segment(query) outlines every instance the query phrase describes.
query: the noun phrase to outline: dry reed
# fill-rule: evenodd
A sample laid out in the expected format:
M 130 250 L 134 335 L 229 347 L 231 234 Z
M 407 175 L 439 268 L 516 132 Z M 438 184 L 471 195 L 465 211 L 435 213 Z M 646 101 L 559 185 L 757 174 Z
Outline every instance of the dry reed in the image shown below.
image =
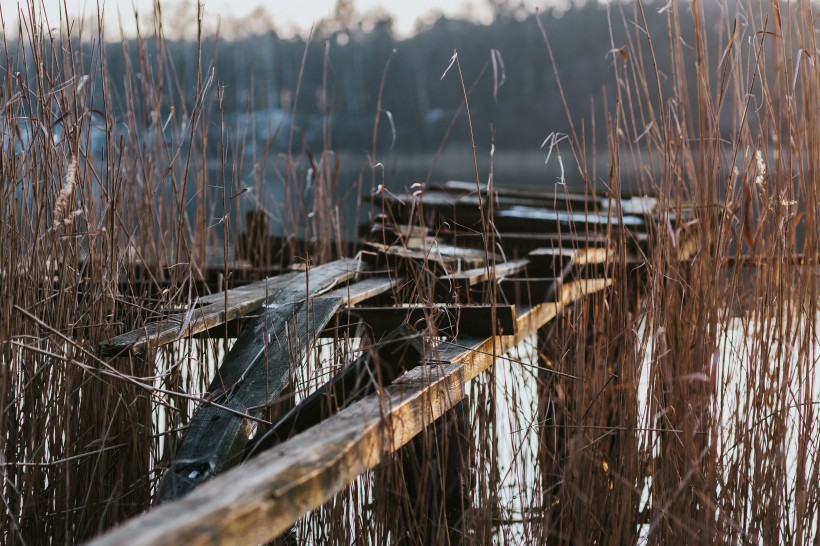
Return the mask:
M 712 7 L 697 0 L 687 3 L 610 5 L 615 102 L 604 106 L 609 170 L 603 182 L 619 215 L 618 199 L 627 186 L 657 195 L 663 213 L 654 227 L 652 244 L 639 271 L 629 270 L 627 233 L 608 228 L 620 256 L 609 270 L 616 281 L 610 290 L 580 304 L 470 386 L 467 429 L 448 422 L 431 428 L 405 449 L 296 524 L 295 539 L 325 544 L 377 543 L 658 544 L 817 544 L 820 471 L 817 358 L 818 168 L 820 157 L 820 70 L 816 60 L 817 9 L 811 2 L 721 2 L 719 19 Z M 268 162 L 255 151 L 271 149 L 230 134 L 221 112 L 222 84 L 197 55 L 197 82 L 180 82 L 162 35 L 159 12 L 151 33 L 125 43 L 126 84 L 120 96 L 109 79 L 103 29 L 50 30 L 31 8 L 14 29 L 3 28 L 0 169 L 0 433 L 3 511 L 0 540 L 9 544 L 79 543 L 145 509 L 228 340 L 189 340 L 137 359 L 98 360 L 93 351 L 98 342 L 195 300 L 212 256 L 223 256 L 222 286 L 231 286 L 230 249 L 245 198 L 295 234 L 286 257 L 263 254 L 267 267 L 307 257 L 318 263 L 343 253 L 344 212 L 338 209 L 339 160 L 332 152 L 332 127 L 324 126 L 324 150 L 299 153 L 292 126 L 282 182 L 285 191 L 281 217 L 265 197 Z M 365 346 L 340 340 L 336 351 L 311 348 L 304 377 L 289 397 L 298 400 Z M 573 122 L 567 145 L 586 189 L 599 187 L 589 134 Z M 455 488 L 465 511 L 455 534 L 442 531 L 448 462 L 465 468 L 469 477 Z M 430 271 L 414 271 L 410 289 L 418 301 L 433 301 Z M 381 104 L 375 116 L 371 184 L 385 192 L 376 139 Z M 651 37 L 644 32 L 646 17 L 666 17 L 668 35 Z M 492 214 L 482 213 L 485 252 L 493 252 Z M 689 237 L 701 244 L 693 259 L 680 262 L 678 252 Z M 454 456 L 445 438 L 454 427 L 463 437 Z M 246 156 L 253 162 L 254 185 L 241 182 Z M 188 103 L 178 88 L 194 83 L 194 100 Z M 657 57 L 663 49 L 671 71 L 661 74 Z M 469 108 L 469 94 L 459 65 L 459 87 Z M 682 223 L 683 201 L 692 206 L 693 216 Z M 360 177 L 351 187 L 363 200 Z M 209 123 L 220 128 L 216 144 Z

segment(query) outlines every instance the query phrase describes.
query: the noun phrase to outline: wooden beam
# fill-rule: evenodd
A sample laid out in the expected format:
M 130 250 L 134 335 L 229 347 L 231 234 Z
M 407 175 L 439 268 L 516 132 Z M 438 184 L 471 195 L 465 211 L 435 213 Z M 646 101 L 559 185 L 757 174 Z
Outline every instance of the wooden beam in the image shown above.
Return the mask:
M 502 210 L 497 213 L 495 221 L 497 228 L 502 231 L 530 231 L 536 233 L 556 233 L 559 229 L 568 230 L 573 229 L 580 232 L 589 231 L 594 231 L 596 225 L 601 232 L 609 227 L 616 228 L 624 228 L 640 232 L 646 232 L 648 228 L 645 218 L 635 215 L 622 215 L 620 218 L 612 214 L 587 212 L 557 211 L 534 207 L 517 206 L 507 210 Z
M 311 284 L 321 283 L 325 291 L 352 278 L 360 271 L 367 270 L 366 265 L 357 260 L 344 259 L 310 269 L 304 272 L 292 272 L 237 288 L 200 298 L 193 303 L 186 312 L 175 314 L 161 321 L 147 324 L 139 329 L 125 333 L 100 343 L 98 353 L 105 357 L 136 355 L 144 354 L 149 346 L 161 346 L 209 329 L 259 309 L 270 298 L 281 299 L 305 294 Z
M 322 504 L 364 472 L 376 466 L 384 457 L 394 452 L 463 398 L 466 383 L 491 366 L 497 357 L 504 354 L 575 301 L 609 286 L 610 280 L 597 279 L 570 282 L 564 285 L 558 302 L 541 304 L 525 311 L 518 318 L 518 334 L 483 338 L 472 338 L 440 343 L 430 366 L 420 366 L 406 373 L 378 395 L 371 395 L 307 431 L 210 481 L 180 501 L 171 503 L 130 521 L 92 542 L 93 546 L 133 545 L 191 545 L 264 543 L 287 531 L 299 517 Z
M 396 245 L 386 245 L 378 243 L 367 243 L 366 249 L 372 251 L 361 254 L 377 273 L 382 267 L 392 271 L 398 271 L 406 276 L 405 271 L 408 267 L 424 267 L 430 270 L 436 276 L 446 275 L 462 269 L 474 268 L 484 264 L 487 256 L 482 250 L 462 248 L 443 244 L 431 238 L 421 247 L 412 248 Z M 502 258 L 498 257 L 498 263 L 502 262 Z
M 321 334 L 322 337 L 338 337 L 343 331 L 362 323 L 366 325 L 372 336 L 378 339 L 406 322 L 418 330 L 426 330 L 438 336 L 457 337 L 489 336 L 501 332 L 511 334 L 515 333 L 516 324 L 515 307 L 511 305 L 497 305 L 440 305 L 404 307 L 359 307 L 342 310 L 335 324 Z M 497 323 L 493 327 L 493 315 Z
M 530 307 L 540 303 L 554 301 L 560 295 L 559 290 L 564 280 L 560 277 L 513 277 L 500 280 L 497 295 L 499 303 L 513 304 L 519 307 L 523 306 Z
M 325 295 L 332 297 L 339 297 L 343 299 L 345 305 L 352 306 L 358 305 L 366 301 L 386 293 L 396 288 L 403 281 L 402 277 L 375 276 L 329 292 Z

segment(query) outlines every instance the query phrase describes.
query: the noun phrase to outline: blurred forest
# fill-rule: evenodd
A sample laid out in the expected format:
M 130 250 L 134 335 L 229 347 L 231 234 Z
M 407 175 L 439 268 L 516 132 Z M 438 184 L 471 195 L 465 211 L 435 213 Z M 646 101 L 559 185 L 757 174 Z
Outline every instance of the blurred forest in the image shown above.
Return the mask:
M 431 15 L 412 37 L 397 38 L 391 16 L 385 12 L 358 13 L 352 0 L 339 0 L 333 17 L 317 22 L 310 36 L 283 36 L 275 30 L 275 14 L 259 10 L 248 19 L 223 21 L 217 33 L 197 35 L 196 12 L 154 15 L 162 24 L 142 24 L 141 39 L 114 41 L 112 28 L 105 31 L 107 70 L 115 87 L 113 96 L 124 97 L 126 65 L 146 67 L 140 56 L 162 57 L 174 68 L 176 85 L 157 90 L 163 97 L 164 112 L 142 112 L 146 126 L 168 119 L 174 111 L 177 123 L 192 109 L 201 70 L 223 90 L 218 101 L 212 92 L 210 110 L 222 109 L 222 128 L 211 122 L 209 132 L 227 128 L 232 138 L 275 147 L 286 146 L 292 115 L 298 142 L 316 149 L 371 150 L 381 80 L 384 75 L 377 140 L 380 152 L 389 148 L 405 153 L 434 152 L 463 101 L 463 90 L 456 69 L 444 74 L 453 55 L 457 50 L 466 88 L 473 88 L 470 105 L 477 147 L 536 151 L 549 134 L 568 132 L 567 109 L 576 122 L 583 120 L 585 135 L 602 145 L 605 133 L 603 113 L 607 101 L 614 101 L 612 63 L 626 61 L 624 24 L 637 25 L 637 13 L 633 4 L 571 3 L 562 9 L 549 8 L 539 13 L 498 1 L 493 2 L 495 18 L 489 25 Z M 664 3 L 647 2 L 644 10 L 649 34 L 655 40 L 668 35 Z M 466 116 L 461 116 L 450 133 L 448 144 L 470 146 Z M 669 60 L 667 44 L 656 44 L 660 72 L 668 73 Z M 536 19 L 540 18 L 553 51 L 555 71 Z M 98 44 L 78 38 L 78 49 L 87 53 Z M 567 103 L 564 109 L 555 74 L 559 75 Z M 125 112 L 123 105 L 114 105 L 115 112 Z M 714 27 L 714 33 L 731 31 Z M 718 11 L 717 2 L 708 9 Z

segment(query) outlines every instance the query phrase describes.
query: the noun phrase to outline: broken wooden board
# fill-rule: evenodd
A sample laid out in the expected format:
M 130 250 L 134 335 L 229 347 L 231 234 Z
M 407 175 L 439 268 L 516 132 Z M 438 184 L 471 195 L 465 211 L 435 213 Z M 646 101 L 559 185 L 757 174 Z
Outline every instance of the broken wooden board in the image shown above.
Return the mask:
M 492 264 L 441 276 L 435 286 L 434 298 L 437 303 L 458 304 L 481 304 L 491 301 L 502 302 L 493 299 L 493 285 L 506 278 L 524 273 L 530 262 L 526 259 Z
M 580 249 L 540 248 L 530 252 L 529 256 L 532 266 L 528 268 L 528 273 L 534 276 L 552 276 L 567 279 L 590 278 L 598 278 L 610 276 L 606 268 L 612 268 L 619 256 L 614 250 L 606 248 L 584 248 Z M 627 265 L 639 260 L 634 257 L 627 257 Z
M 463 285 L 468 287 L 493 280 L 500 280 L 508 276 L 516 275 L 524 271 L 529 264 L 529 260 L 525 259 L 506 262 L 499 262 L 495 264 L 452 273 L 441 277 L 440 280 L 458 285 Z
M 366 265 L 357 260 L 345 259 L 313 268 L 305 272 L 292 272 L 237 288 L 200 298 L 185 312 L 176 314 L 161 321 L 147 324 L 139 329 L 119 335 L 101 343 L 98 348 L 98 354 L 107 357 L 144 354 L 150 345 L 155 347 L 167 344 L 217 326 L 259 309 L 270 298 L 284 299 L 306 294 L 312 285 L 319 283 L 325 291 L 354 277 L 357 273 L 366 269 Z
M 611 281 L 597 279 L 570 282 L 564 285 L 558 302 L 540 304 L 518 315 L 518 335 L 465 339 L 439 344 L 432 365 L 415 367 L 377 395 L 369 396 L 305 432 L 212 480 L 185 498 L 149 512 L 130 521 L 92 542 L 92 546 L 186 544 L 190 545 L 266 543 L 289 529 L 300 516 L 324 503 L 363 473 L 394 452 L 463 398 L 466 383 L 494 364 L 496 360 L 580 298 L 604 289 Z
M 239 462 L 248 440 L 254 420 L 262 418 L 266 406 L 271 403 L 288 383 L 292 369 L 301 364 L 314 341 L 346 300 L 341 296 L 320 296 L 348 274 L 334 267 L 322 266 L 311 271 L 309 284 L 284 287 L 272 294 L 264 305 L 264 312 L 249 322 L 235 344 L 228 353 L 208 388 L 208 399 L 197 410 L 175 457 L 160 483 L 158 501 L 163 502 L 183 496 L 208 479 Z M 224 407 L 209 406 L 209 401 Z

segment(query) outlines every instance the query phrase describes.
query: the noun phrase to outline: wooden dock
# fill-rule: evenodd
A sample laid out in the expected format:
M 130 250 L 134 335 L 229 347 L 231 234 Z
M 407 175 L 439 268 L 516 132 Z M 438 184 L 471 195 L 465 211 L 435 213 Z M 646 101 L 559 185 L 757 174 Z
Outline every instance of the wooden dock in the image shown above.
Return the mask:
M 237 339 L 219 366 L 159 484 L 154 508 L 95 540 L 92 544 L 253 544 L 269 542 L 290 530 L 296 521 L 391 456 L 464 400 L 468 384 L 502 357 L 579 302 L 623 280 L 640 292 L 643 262 L 652 248 L 659 217 L 680 237 L 678 260 L 689 259 L 699 247 L 687 237 L 685 226 L 693 212 L 682 205 L 663 211 L 652 197 L 634 196 L 615 200 L 604 194 L 571 193 L 562 188 L 548 194 L 512 189 L 491 192 L 474 184 L 452 182 L 431 186 L 419 195 L 386 196 L 377 218 L 362 230 L 367 234 L 350 257 L 295 270 L 196 299 L 193 304 L 145 327 L 108 340 L 97 348 L 101 357 L 147 358 L 159 347 L 194 336 L 233 337 Z M 318 339 L 364 337 L 368 349 L 272 422 L 268 410 L 277 403 Z M 244 249 L 250 259 L 281 255 L 281 248 Z M 258 234 L 242 238 L 245 248 L 253 238 L 271 245 L 271 238 Z

